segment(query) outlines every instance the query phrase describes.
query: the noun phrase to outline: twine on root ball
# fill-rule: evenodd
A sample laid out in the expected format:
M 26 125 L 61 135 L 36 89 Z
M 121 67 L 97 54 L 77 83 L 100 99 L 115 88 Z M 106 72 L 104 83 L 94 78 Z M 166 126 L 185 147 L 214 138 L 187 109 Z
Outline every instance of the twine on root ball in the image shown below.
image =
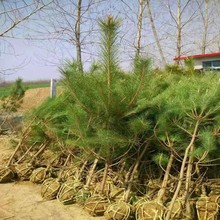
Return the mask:
M 87 210 L 90 215 L 95 216 L 103 216 L 105 211 L 106 211 L 107 208 L 110 203 L 108 199 L 105 197 L 97 195 L 96 197 L 95 195 L 87 199 L 87 201 L 86 201 L 84 206 L 85 210 Z
M 44 182 L 43 181 L 51 176 L 49 170 L 46 168 L 40 167 L 33 171 L 30 177 L 30 181 L 34 183 L 40 184 Z
M 82 187 L 82 183 L 78 180 L 70 180 L 62 184 L 59 191 L 57 195 L 57 199 L 62 203 L 65 205 L 75 203 L 73 202 L 77 202 L 76 201 L 75 197 L 77 193 Z
M 219 212 L 220 200 L 220 195 L 211 195 L 207 196 L 202 196 L 197 200 L 196 204 L 196 208 L 197 212 L 198 220 L 205 220 L 207 219 L 212 220 L 216 220 Z
M 106 210 L 105 212 L 105 216 L 107 220 L 127 220 L 131 217 L 132 213 L 132 206 L 126 202 L 120 201 L 109 205 Z
M 11 169 L 7 167 L 0 170 L 0 183 L 5 183 L 12 182 L 15 176 L 15 174 L 12 169 Z
M 143 204 L 139 204 L 136 210 L 136 214 L 135 215 L 137 220 L 146 220 L 159 219 L 163 219 L 163 218 L 165 207 L 161 204 L 155 201 L 148 201 L 146 202 L 141 203 Z
M 61 186 L 61 182 L 59 182 L 59 179 L 49 178 L 50 179 L 46 179 L 43 183 L 41 187 L 41 195 L 43 198 L 43 199 L 47 200 L 51 200 L 56 198 L 58 192 Z
M 33 165 L 30 163 L 24 163 L 20 164 L 17 164 L 15 167 L 15 168 L 17 174 L 21 181 L 22 180 L 29 180 L 30 177 L 34 169 Z

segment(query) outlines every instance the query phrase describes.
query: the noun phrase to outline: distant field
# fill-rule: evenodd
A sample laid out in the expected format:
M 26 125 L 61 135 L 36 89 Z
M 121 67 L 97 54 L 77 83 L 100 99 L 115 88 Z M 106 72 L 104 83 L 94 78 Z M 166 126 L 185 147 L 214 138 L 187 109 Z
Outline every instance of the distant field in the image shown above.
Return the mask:
M 34 82 L 25 82 L 23 83 L 24 87 L 28 88 L 26 89 L 40 88 L 49 87 L 50 85 L 50 81 L 38 81 Z M 4 97 L 9 95 L 11 87 L 14 84 L 12 83 L 4 83 L 0 84 L 0 99 Z

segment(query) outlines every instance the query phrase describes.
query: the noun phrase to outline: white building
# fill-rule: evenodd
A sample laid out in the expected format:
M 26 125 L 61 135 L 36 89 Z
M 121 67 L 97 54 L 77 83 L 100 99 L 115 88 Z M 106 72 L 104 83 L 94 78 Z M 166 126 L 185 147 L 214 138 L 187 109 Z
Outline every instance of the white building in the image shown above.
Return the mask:
M 216 52 L 216 53 L 205 54 L 201 54 L 189 56 L 180 57 L 174 58 L 175 61 L 179 61 L 189 59 L 193 59 L 194 61 L 194 68 L 197 70 L 203 70 L 207 69 L 212 70 L 216 70 L 220 71 L 220 52 Z

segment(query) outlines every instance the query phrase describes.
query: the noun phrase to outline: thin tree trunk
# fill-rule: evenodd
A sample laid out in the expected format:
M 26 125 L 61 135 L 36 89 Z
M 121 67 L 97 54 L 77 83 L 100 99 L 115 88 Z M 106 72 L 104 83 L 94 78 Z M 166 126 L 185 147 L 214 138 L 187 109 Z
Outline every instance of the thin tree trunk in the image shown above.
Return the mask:
M 45 144 L 42 144 L 42 146 L 34 156 L 32 160 L 34 160 L 43 153 L 46 148 L 51 142 L 50 139 L 48 142 L 47 140 Z
M 190 194 L 190 189 L 192 181 L 191 182 L 192 178 L 193 161 L 193 157 L 189 155 L 188 165 L 187 166 L 186 177 L 185 190 L 184 194 L 182 198 L 183 202 L 183 207 L 186 207 L 186 211 L 185 212 L 188 217 L 192 216 L 189 200 Z M 191 147 L 190 152 L 191 153 L 193 152 L 194 148 L 194 143 Z
M 82 176 L 82 174 L 88 162 L 87 160 L 85 161 L 84 162 L 82 165 L 81 169 L 79 170 L 78 177 L 76 177 L 80 180 Z
M 77 61 L 77 62 L 79 65 L 80 71 L 84 72 L 83 71 L 83 67 L 81 53 L 81 40 L 80 42 L 81 38 L 81 10 L 82 0 L 78 0 L 77 9 L 77 19 L 75 27 L 75 31 L 76 45 Z
M 141 34 L 142 30 L 143 16 L 143 4 L 144 6 L 143 2 L 144 4 L 143 0 L 139 0 L 139 9 L 138 22 L 138 26 L 137 41 L 136 56 L 138 57 L 140 56 L 141 48 L 141 39 L 142 35 Z
M 107 181 L 108 169 L 109 171 L 110 164 L 107 160 L 106 162 L 105 165 L 104 173 L 101 185 L 101 194 L 104 194 L 106 182 Z
M 150 0 L 146 0 L 147 8 L 148 16 L 150 21 L 152 32 L 153 30 L 154 37 L 156 41 L 157 46 L 159 50 L 159 51 L 163 64 L 166 64 L 166 60 L 162 49 L 158 35 L 156 29 L 154 22 L 153 16 L 152 16 L 150 4 Z
M 183 182 L 184 175 L 184 171 L 189 153 L 191 149 L 194 144 L 198 130 L 199 126 L 199 121 L 197 121 L 195 125 L 194 131 L 192 135 L 191 141 L 187 147 L 185 151 L 184 157 L 182 163 L 180 171 L 179 179 L 176 190 L 175 191 L 174 195 L 172 199 L 167 213 L 166 220 L 170 220 L 172 212 L 174 205 L 175 202 L 177 198 Z
M 172 167 L 173 159 L 174 161 L 174 156 L 172 152 L 171 153 L 166 169 L 164 177 L 161 188 L 158 192 L 158 197 L 157 199 L 158 203 L 162 203 L 162 199 L 166 191 L 166 186 L 167 188 L 170 172 Z
M 176 57 L 180 57 L 181 55 L 181 47 L 182 35 L 181 37 L 182 32 L 181 19 L 181 0 L 178 0 L 177 16 L 177 36 L 176 51 Z M 180 62 L 178 59 L 177 62 L 178 66 L 180 63 Z
M 85 188 L 89 188 L 90 184 L 94 174 L 96 167 L 98 163 L 99 159 L 96 158 L 94 161 L 92 166 L 90 170 L 89 169 L 88 177 L 87 182 L 86 180 Z
M 124 200 L 126 202 L 128 202 L 130 193 L 131 191 L 131 189 L 133 182 L 135 174 L 135 173 L 137 170 L 142 158 L 144 155 L 148 147 L 148 145 L 146 145 L 141 153 L 138 157 L 135 163 L 134 167 L 130 176 L 129 181 L 128 187 L 125 193 Z
M 203 33 L 202 42 L 202 54 L 205 54 L 207 45 L 207 36 L 208 32 L 209 20 L 209 9 L 208 0 L 205 0 L 205 16 L 203 16 L 204 29 Z
M 11 165 L 14 158 L 16 154 L 19 150 L 22 144 L 22 143 L 25 139 L 29 133 L 30 132 L 30 128 L 32 124 L 33 120 L 30 124 L 30 125 L 27 126 L 22 135 L 22 137 L 16 147 L 13 153 L 10 157 L 7 164 L 7 167 Z

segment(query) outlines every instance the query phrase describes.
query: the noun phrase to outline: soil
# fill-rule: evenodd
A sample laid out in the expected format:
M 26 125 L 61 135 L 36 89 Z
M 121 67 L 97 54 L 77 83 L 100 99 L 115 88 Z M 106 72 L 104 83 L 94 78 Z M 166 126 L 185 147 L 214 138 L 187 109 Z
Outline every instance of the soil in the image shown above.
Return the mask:
M 44 201 L 40 195 L 41 185 L 30 183 L 32 182 L 17 182 L 4 184 L 0 184 L 0 219 L 3 220 L 66 220 L 104 220 L 104 217 L 92 217 L 81 207 L 76 204 L 65 206 L 61 204 L 58 200 Z M 9 137 L 0 136 L 0 167 L 2 167 L 8 159 L 13 150 L 10 145 Z
M 104 220 L 104 217 L 93 217 L 88 214 L 84 209 L 76 204 L 65 206 L 61 204 L 58 200 L 46 201 L 43 200 L 40 194 L 41 186 L 30 182 L 13 182 L 15 183 L 0 184 L 0 219 L 3 220 L 69 220 Z M 39 88 L 37 89 L 31 89 L 27 91 L 23 99 L 23 102 L 18 112 L 22 114 L 36 107 L 46 99 L 49 97 L 49 88 Z M 13 150 L 10 142 L 11 136 L 0 136 L 0 168 L 4 167 Z
M 44 88 L 41 88 L 29 89 L 25 92 L 25 96 L 23 97 L 22 102 L 20 108 L 19 108 L 17 113 L 20 114 L 25 113 L 32 109 L 37 107 L 38 106 L 50 96 L 50 88 L 48 87 Z M 57 87 L 57 94 L 59 95 L 62 91 L 62 87 Z

